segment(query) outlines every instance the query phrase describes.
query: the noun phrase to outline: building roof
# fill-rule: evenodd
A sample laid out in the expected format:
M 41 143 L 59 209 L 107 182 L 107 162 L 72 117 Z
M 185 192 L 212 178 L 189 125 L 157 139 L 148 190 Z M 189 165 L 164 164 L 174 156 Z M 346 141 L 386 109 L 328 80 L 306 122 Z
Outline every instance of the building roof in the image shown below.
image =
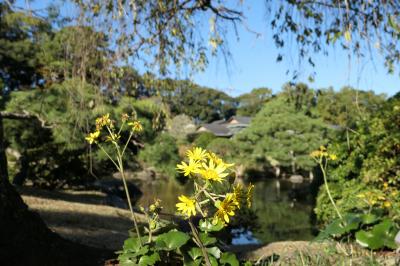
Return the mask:
M 247 125 L 250 124 L 251 120 L 251 117 L 245 116 L 233 116 L 229 118 L 226 122 L 226 123 L 230 123 L 234 121 L 235 121 L 239 124 L 243 124 Z
M 226 120 L 224 119 L 220 119 L 222 120 L 216 120 L 210 123 L 213 124 L 222 124 L 226 122 Z
M 226 120 L 218 120 L 211 122 L 212 123 L 202 125 L 198 130 L 198 132 L 207 131 L 211 132 L 212 133 L 216 136 L 223 137 L 230 137 L 242 129 L 248 126 L 251 120 L 251 117 L 241 116 L 233 116 Z
M 212 124 L 204 124 L 204 125 L 200 127 L 198 131 L 209 131 L 213 133 L 215 135 L 221 137 L 229 137 L 233 135 L 229 129 L 225 126 L 220 124 L 216 124 L 210 123 Z

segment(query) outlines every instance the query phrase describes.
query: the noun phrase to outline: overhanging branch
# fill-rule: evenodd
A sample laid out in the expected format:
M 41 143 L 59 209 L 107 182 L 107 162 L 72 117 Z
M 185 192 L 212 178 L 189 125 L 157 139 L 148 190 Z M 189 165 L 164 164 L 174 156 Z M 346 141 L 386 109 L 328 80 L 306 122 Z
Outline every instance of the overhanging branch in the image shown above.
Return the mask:
M 24 110 L 21 112 L 15 112 L 1 111 L 0 114 L 0 118 L 6 119 L 19 120 L 27 120 L 36 119 L 40 122 L 42 127 L 45 128 L 53 128 L 53 126 L 47 124 L 45 120 L 38 115 L 27 112 L 29 111 Z

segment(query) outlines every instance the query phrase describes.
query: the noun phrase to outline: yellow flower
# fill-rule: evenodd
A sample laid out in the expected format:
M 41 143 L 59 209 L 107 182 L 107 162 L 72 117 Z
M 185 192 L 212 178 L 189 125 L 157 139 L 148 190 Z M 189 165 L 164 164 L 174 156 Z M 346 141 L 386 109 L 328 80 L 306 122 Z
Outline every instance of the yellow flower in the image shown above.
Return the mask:
M 320 147 L 320 151 L 326 151 L 326 148 L 325 147 L 321 145 Z
M 225 166 L 227 168 L 232 167 L 234 164 L 233 163 L 231 164 L 226 163 L 214 153 L 213 152 L 209 152 L 206 154 L 209 159 L 213 161 L 214 161 L 214 163 L 218 165 L 219 164 Z
M 242 185 L 240 184 L 236 184 L 233 188 L 234 192 L 233 192 L 235 196 L 236 199 L 240 199 L 242 197 L 243 189 Z
M 90 134 L 86 137 L 85 138 L 89 143 L 90 144 L 94 143 L 100 135 L 100 131 L 96 131 L 92 133 L 88 133 Z
M 384 201 L 386 198 L 383 196 L 378 196 L 378 200 L 380 200 Z
M 249 184 L 246 196 L 247 204 L 248 208 L 251 208 L 252 203 L 252 199 L 253 193 L 254 185 L 250 183 L 250 186 Z
M 383 205 L 385 206 L 383 207 L 390 208 L 391 207 L 391 203 L 389 201 L 385 201 Z
M 203 169 L 199 170 L 199 172 L 204 179 L 215 181 L 222 182 L 223 178 L 224 178 L 229 175 L 227 174 L 229 173 L 225 173 L 226 168 L 224 165 L 220 164 L 217 165 L 213 162 L 215 161 L 210 160 L 208 166 L 206 163 L 202 163 Z
M 185 176 L 189 176 L 190 174 L 194 174 L 199 172 L 199 167 L 200 169 L 201 165 L 200 163 L 196 161 L 190 160 L 188 164 L 184 163 L 186 162 L 181 162 L 181 164 L 178 164 L 177 167 L 178 171 L 185 174 L 183 175 Z
M 200 147 L 196 147 L 192 149 L 194 150 L 188 150 L 186 154 L 189 159 L 195 161 L 205 161 L 206 157 L 206 151 Z
M 365 198 L 365 194 L 361 193 L 359 194 L 355 197 L 361 198 Z
M 337 159 L 337 156 L 334 154 L 330 154 L 329 156 L 332 161 L 333 159 L 333 161 Z
M 141 121 L 135 121 L 133 122 L 129 122 L 128 125 L 132 127 L 132 131 L 135 132 L 140 132 L 144 129 L 143 128 L 140 122 Z
M 124 112 L 121 116 L 121 118 L 122 122 L 126 122 L 129 118 L 129 115 L 125 113 Z
M 103 116 L 96 119 L 96 126 L 97 130 L 99 130 L 103 127 L 107 125 L 111 125 L 112 123 L 111 119 L 108 117 L 110 116 L 108 112 L 107 114 L 103 115 Z
M 119 134 L 111 133 L 110 134 L 110 135 L 106 137 L 106 141 L 117 141 L 121 136 Z
M 196 215 L 195 204 L 195 200 L 189 198 L 183 195 L 177 198 L 182 202 L 176 204 L 176 206 L 179 212 L 180 212 L 188 217 Z
M 217 201 L 215 204 L 215 208 L 216 206 L 218 210 L 215 214 L 215 218 L 218 219 L 223 222 L 229 223 L 229 216 L 234 216 L 236 212 L 234 212 L 239 205 L 233 193 L 228 193 L 223 201 Z
M 321 151 L 320 150 L 316 150 L 310 153 L 310 155 L 311 157 L 316 158 L 320 157 L 321 155 Z

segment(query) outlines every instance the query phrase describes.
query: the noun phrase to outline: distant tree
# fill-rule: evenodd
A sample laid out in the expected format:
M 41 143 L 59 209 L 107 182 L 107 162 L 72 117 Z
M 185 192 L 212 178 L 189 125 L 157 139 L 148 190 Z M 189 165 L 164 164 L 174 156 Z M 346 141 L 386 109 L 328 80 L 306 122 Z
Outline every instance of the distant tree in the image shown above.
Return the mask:
M 168 80 L 164 88 L 162 94 L 166 102 L 170 106 L 172 114 L 185 114 L 194 118 L 200 122 L 210 122 L 216 120 L 227 118 L 235 114 L 236 110 L 236 101 L 231 97 L 225 93 L 211 88 L 202 87 L 187 80 L 180 80 L 176 81 Z M 162 85 L 166 83 L 161 83 Z
M 305 83 L 294 83 L 288 82 L 290 83 L 286 83 L 282 86 L 282 90 L 278 96 L 284 98 L 287 103 L 293 106 L 296 110 L 301 111 L 308 115 L 312 115 L 312 111 L 315 107 L 317 103 L 317 97 L 319 92 L 311 88 Z
M 140 151 L 139 155 L 139 159 L 145 162 L 145 165 L 155 167 L 159 171 L 164 174 L 170 177 L 174 177 L 176 174 L 176 164 L 178 164 L 180 160 L 178 153 L 178 150 L 175 139 L 167 133 L 163 133 L 154 139 L 153 143 L 146 144 L 144 149 Z
M 292 105 L 287 103 L 284 98 L 277 98 L 268 103 L 264 107 L 255 117 L 252 121 L 249 127 L 245 129 L 236 135 L 235 139 L 243 153 L 250 155 L 260 162 L 268 162 L 272 164 L 276 164 L 287 171 L 294 173 L 304 170 L 310 171 L 316 163 L 309 157 L 310 152 L 327 142 L 325 138 L 327 129 L 325 124 L 319 119 L 312 118 L 299 111 Z
M 184 114 L 182 114 L 176 116 L 172 118 L 168 126 L 168 132 L 174 137 L 179 140 L 186 140 L 186 139 L 189 134 L 193 134 L 196 130 L 196 127 L 192 118 Z
M 272 90 L 268 88 L 256 88 L 251 91 L 251 92 L 243 94 L 238 97 L 237 96 L 238 106 L 237 113 L 238 115 L 247 116 L 252 116 L 256 115 L 256 113 L 262 109 L 263 105 L 271 99 L 272 95 Z
M 195 146 L 200 147 L 205 149 L 213 140 L 217 138 L 213 133 L 209 132 L 200 132 L 196 137 L 193 143 Z
M 385 95 L 378 95 L 371 91 L 363 91 L 348 87 L 343 87 L 340 91 L 336 92 L 331 88 L 320 90 L 317 100 L 316 110 L 319 116 L 332 125 L 337 125 L 345 129 L 347 128 L 351 129 L 354 128 L 357 121 L 366 120 L 383 107 L 385 100 Z

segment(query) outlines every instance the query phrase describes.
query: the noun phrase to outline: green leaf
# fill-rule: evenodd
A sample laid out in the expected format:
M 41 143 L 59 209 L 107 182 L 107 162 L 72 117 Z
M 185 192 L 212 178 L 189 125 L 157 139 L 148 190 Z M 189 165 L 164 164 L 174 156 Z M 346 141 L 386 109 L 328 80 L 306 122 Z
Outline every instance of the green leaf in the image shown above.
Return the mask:
M 156 265 L 154 264 L 158 261 L 160 261 L 160 257 L 158 253 L 153 253 L 152 255 L 148 256 L 149 255 L 142 256 L 139 260 L 138 265 L 141 266 L 147 266 Z
M 218 259 L 220 258 L 221 252 L 219 248 L 217 247 L 210 247 L 212 248 L 208 248 L 206 249 L 208 254 L 212 254 L 211 255 Z
M 378 221 L 379 219 L 379 217 L 374 214 L 370 213 L 366 214 L 365 214 L 361 216 L 362 222 L 362 224 L 367 225 L 373 224 L 374 223 Z
M 202 230 L 204 232 L 208 232 L 219 231 L 224 228 L 225 225 L 220 221 L 218 219 L 218 223 L 214 225 L 209 218 L 205 220 L 200 220 L 199 224 L 200 230 Z
M 369 231 L 360 230 L 360 231 L 356 233 L 356 241 L 362 246 L 370 248 L 374 250 L 386 247 L 393 249 L 397 248 L 395 241 L 396 230 L 395 230 L 393 222 L 389 219 L 385 219 L 380 223 L 376 225 Z
M 356 238 L 356 242 L 360 244 L 361 246 L 373 249 L 377 249 L 383 247 L 383 241 L 380 239 L 375 237 L 373 233 L 369 231 L 369 232 L 363 230 L 359 230 L 361 231 L 356 232 L 355 236 Z
M 358 228 L 362 220 L 359 214 L 355 214 L 349 213 L 343 217 L 343 221 L 342 226 L 343 226 L 346 233 L 356 229 Z
M 389 15 L 388 18 L 389 25 L 396 31 L 398 32 L 396 33 L 400 33 L 400 25 L 396 22 L 396 18 L 392 15 Z
M 209 259 L 212 266 L 219 266 L 218 262 L 216 258 L 212 256 L 209 256 Z
M 201 257 L 202 256 L 202 252 L 200 248 L 196 247 L 191 248 L 188 252 L 188 253 L 193 260 L 197 260 L 196 259 Z
M 202 259 L 191 260 L 190 258 L 185 257 L 183 263 L 184 266 L 199 266 L 201 264 L 202 260 Z
M 344 216 L 343 219 L 336 219 L 330 224 L 322 231 L 320 233 L 317 237 L 316 240 L 322 240 L 327 238 L 330 236 L 335 237 L 339 237 L 353 230 L 358 229 L 362 220 L 362 218 L 357 214 L 353 214 L 351 213 Z
M 124 252 L 137 252 L 140 248 L 141 247 L 140 243 L 139 238 L 137 238 L 131 237 L 124 241 L 124 245 L 123 246 Z
M 316 241 L 325 239 L 331 236 L 335 237 L 343 235 L 346 231 L 341 224 L 341 220 L 335 220 L 330 224 L 325 228 L 325 229 L 320 232 L 316 239 Z
M 348 30 L 347 29 L 344 33 L 345 40 L 348 42 L 352 41 L 351 40 L 351 32 Z
M 162 234 L 158 236 L 155 242 L 156 242 L 156 247 L 162 249 L 169 250 L 174 250 L 179 248 L 185 244 L 187 243 L 187 242 L 190 238 L 188 234 L 176 230 L 172 230 L 167 233 Z
M 138 251 L 133 254 L 137 257 L 139 257 L 146 254 L 149 250 L 149 248 L 146 244 L 146 246 L 141 247 Z
M 200 233 L 199 235 L 200 239 L 204 246 L 210 245 L 216 243 L 217 241 L 218 240 L 214 237 L 210 237 L 207 233 Z
M 239 266 L 239 261 L 237 259 L 235 254 L 229 252 L 225 252 L 221 254 L 220 262 L 222 266 L 227 264 L 233 266 Z
M 118 260 L 120 265 L 123 266 L 127 266 L 136 265 L 136 256 L 135 256 L 131 253 L 127 254 L 122 254 L 118 256 Z

